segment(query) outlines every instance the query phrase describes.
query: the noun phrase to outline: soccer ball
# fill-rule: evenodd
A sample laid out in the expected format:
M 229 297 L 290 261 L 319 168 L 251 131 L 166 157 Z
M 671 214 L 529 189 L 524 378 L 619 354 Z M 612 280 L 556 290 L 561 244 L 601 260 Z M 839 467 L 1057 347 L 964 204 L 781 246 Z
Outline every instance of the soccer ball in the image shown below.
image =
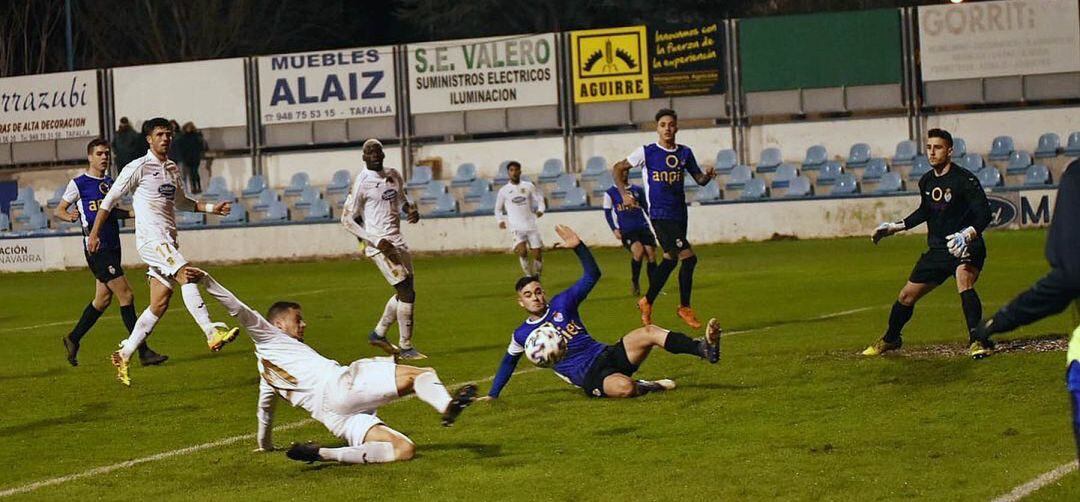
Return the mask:
M 543 325 L 532 331 L 526 339 L 524 347 L 525 353 L 529 360 L 540 367 L 551 367 L 562 359 L 566 355 L 567 344 L 566 340 L 555 327 L 548 325 Z

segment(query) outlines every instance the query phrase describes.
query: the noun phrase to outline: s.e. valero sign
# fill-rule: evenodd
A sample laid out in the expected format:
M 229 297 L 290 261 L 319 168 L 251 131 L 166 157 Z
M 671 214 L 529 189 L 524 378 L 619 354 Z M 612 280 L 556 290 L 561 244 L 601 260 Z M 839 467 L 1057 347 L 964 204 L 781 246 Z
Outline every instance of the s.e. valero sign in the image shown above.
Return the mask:
M 0 143 L 6 143 L 88 137 L 100 135 L 98 88 L 96 70 L 12 77 L 0 79 Z
M 556 41 L 554 33 L 483 38 L 407 45 L 408 65 L 409 101 L 412 114 L 533 106 L 554 105 L 558 103 Z
M 392 46 L 342 49 L 258 57 L 260 108 L 261 123 L 266 124 L 389 116 L 395 115 L 395 76 Z

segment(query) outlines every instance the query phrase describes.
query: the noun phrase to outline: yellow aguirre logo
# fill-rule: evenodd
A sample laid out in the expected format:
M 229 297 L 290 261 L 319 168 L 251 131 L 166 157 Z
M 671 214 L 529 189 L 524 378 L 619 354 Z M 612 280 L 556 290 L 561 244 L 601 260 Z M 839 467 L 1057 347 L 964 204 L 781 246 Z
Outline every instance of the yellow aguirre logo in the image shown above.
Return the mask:
M 571 33 L 571 47 L 573 72 L 574 102 L 581 103 L 646 99 L 650 97 L 646 27 L 642 26 L 620 28 L 576 31 Z

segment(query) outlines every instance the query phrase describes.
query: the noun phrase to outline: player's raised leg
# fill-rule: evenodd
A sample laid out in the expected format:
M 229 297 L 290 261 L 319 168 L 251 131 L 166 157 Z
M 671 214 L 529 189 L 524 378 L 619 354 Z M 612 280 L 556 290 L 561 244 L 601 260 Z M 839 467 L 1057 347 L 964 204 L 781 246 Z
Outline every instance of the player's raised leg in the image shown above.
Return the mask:
M 239 327 L 228 327 L 225 323 L 213 322 L 198 287 L 198 281 L 189 279 L 189 275 L 186 271 L 190 265 L 184 265 L 176 275 L 175 280 L 180 283 L 181 294 L 188 311 L 192 317 L 203 331 L 206 337 L 207 343 L 211 351 L 219 351 L 227 344 L 235 340 L 239 333 Z
M 461 412 L 474 401 L 477 389 L 475 385 L 470 384 L 459 388 L 452 398 L 433 368 L 422 368 L 404 365 L 396 365 L 396 380 L 399 396 L 404 396 L 414 392 L 420 400 L 430 405 L 437 411 L 442 414 L 442 425 L 449 427 L 454 423 Z

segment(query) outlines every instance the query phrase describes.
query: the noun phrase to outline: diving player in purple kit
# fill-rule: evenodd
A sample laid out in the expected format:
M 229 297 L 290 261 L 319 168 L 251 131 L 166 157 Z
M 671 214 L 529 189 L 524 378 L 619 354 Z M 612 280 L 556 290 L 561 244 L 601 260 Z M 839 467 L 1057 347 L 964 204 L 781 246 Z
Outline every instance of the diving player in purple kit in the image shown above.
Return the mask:
M 643 189 L 639 186 L 629 184 L 628 176 L 615 181 L 618 186 L 614 185 L 608 188 L 603 197 L 603 207 L 606 220 L 614 235 L 631 254 L 631 271 L 632 293 L 636 298 L 641 296 L 639 280 L 643 259 L 647 259 L 647 277 L 651 279 L 656 267 L 655 260 L 656 255 L 655 251 L 656 241 L 650 229 L 646 216 L 648 209 L 646 197 Z M 629 208 L 625 205 L 619 187 L 624 187 L 642 207 Z
M 613 176 L 615 180 L 623 179 L 631 168 L 643 167 L 644 188 L 651 225 L 664 252 L 663 259 L 650 279 L 649 291 L 638 302 L 643 326 L 652 325 L 652 306 L 678 261 L 682 263 L 679 274 L 680 302 L 677 314 L 690 327 L 698 329 L 701 325 L 690 305 L 693 275 L 697 259 L 687 240 L 687 213 L 683 178 L 685 170 L 699 185 L 704 186 L 716 176 L 715 169 L 711 167 L 702 172 L 690 148 L 676 143 L 675 138 L 678 129 L 676 112 L 670 109 L 661 109 L 656 114 L 658 142 L 638 148 L 626 158 L 616 163 L 613 168 Z M 623 186 L 617 189 L 628 210 L 637 207 L 637 202 Z
M 522 277 L 516 284 L 518 303 L 529 313 L 529 317 L 515 330 L 488 394 L 482 401 L 497 398 L 508 381 L 524 351 L 523 346 L 530 333 L 536 329 L 553 328 L 568 340 L 565 356 L 552 367 L 556 374 L 584 391 L 589 397 L 631 398 L 652 392 L 674 389 L 675 383 L 670 380 L 649 381 L 637 380 L 631 378 L 655 346 L 672 353 L 694 355 L 715 364 L 719 361 L 721 329 L 716 319 L 709 319 L 705 337 L 696 339 L 652 325 L 633 330 L 613 345 L 606 345 L 593 339 L 581 319 L 578 308 L 599 280 L 601 272 L 589 250 L 572 229 L 559 224 L 555 230 L 564 242 L 564 247 L 572 249 L 580 261 L 584 270 L 583 276 L 569 288 L 548 301 L 539 280 L 534 277 Z

